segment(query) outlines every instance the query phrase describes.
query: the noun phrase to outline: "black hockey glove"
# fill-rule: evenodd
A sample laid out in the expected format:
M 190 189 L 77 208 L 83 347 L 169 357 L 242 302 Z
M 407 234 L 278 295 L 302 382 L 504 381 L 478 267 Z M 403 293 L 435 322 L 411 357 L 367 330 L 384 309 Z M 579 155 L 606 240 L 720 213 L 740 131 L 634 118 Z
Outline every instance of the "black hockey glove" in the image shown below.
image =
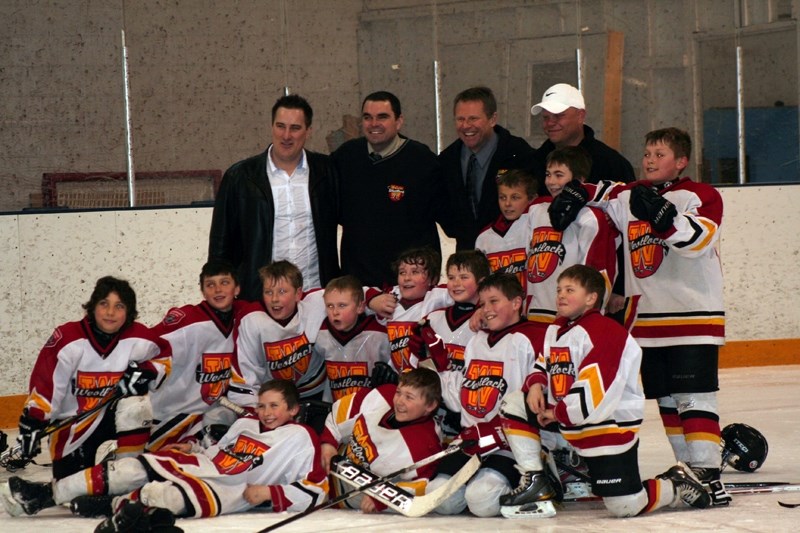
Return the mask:
M 377 361 L 374 366 L 371 377 L 371 384 L 373 388 L 386 384 L 396 384 L 400 381 L 397 373 L 388 363 Z
M 552 227 L 557 231 L 563 231 L 576 219 L 579 212 L 586 204 L 588 200 L 588 193 L 579 180 L 573 180 L 566 184 L 559 195 L 554 198 L 548 209 L 549 216 Z
M 642 185 L 638 185 L 631 189 L 630 205 L 631 213 L 639 219 L 650 223 L 654 231 L 662 233 L 668 230 L 672 225 L 674 219 L 677 215 L 677 211 L 674 205 L 666 199 L 659 195 L 655 190 L 648 186 Z
M 145 395 L 148 391 L 150 382 L 157 377 L 157 373 L 149 367 L 141 366 L 135 362 L 130 362 L 128 367 L 120 379 L 117 385 L 124 395 L 129 396 Z
M 48 425 L 46 421 L 39 420 L 28 414 L 26 409 L 19 418 L 19 433 L 17 440 L 20 446 L 20 452 L 23 459 L 33 459 L 41 450 L 40 442 L 43 431 Z

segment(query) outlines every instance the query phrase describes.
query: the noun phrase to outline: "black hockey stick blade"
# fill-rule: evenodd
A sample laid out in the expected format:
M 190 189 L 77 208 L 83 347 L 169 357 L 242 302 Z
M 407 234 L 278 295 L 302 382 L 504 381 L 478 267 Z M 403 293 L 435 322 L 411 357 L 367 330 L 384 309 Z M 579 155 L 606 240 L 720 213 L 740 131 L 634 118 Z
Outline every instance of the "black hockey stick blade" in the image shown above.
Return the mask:
M 800 507 L 800 503 L 793 503 L 783 502 L 779 501 L 778 504 L 783 507 L 788 508 L 795 508 Z
M 316 506 L 293 515 L 283 520 L 269 526 L 259 531 L 258 533 L 266 533 L 277 529 L 311 514 L 317 511 L 332 507 L 346 500 L 355 495 L 366 491 L 380 484 L 406 473 L 439 460 L 447 456 L 460 451 L 466 446 L 475 445 L 474 441 L 462 441 L 452 443 L 446 449 L 401 469 L 379 478 L 369 483 Z

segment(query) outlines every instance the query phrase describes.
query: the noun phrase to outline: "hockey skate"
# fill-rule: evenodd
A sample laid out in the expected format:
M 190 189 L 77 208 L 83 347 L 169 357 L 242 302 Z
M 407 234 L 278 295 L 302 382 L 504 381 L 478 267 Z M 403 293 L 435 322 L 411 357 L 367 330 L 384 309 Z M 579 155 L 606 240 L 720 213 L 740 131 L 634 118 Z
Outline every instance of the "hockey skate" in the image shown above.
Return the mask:
M 711 496 L 700 481 L 695 475 L 690 468 L 683 463 L 680 462 L 664 473 L 656 477 L 659 479 L 667 479 L 672 481 L 675 490 L 676 502 L 678 498 L 688 505 L 697 508 L 707 508 L 711 503 Z
M 732 498 L 725 488 L 720 478 L 721 469 L 717 468 L 692 467 L 691 470 L 700 481 L 709 493 L 711 498 L 711 506 L 727 506 L 731 503 Z
M 592 497 L 591 486 L 591 480 L 586 463 L 577 453 L 574 449 L 559 448 L 546 454 L 545 459 L 548 468 L 559 481 L 564 495 L 556 500 L 571 501 Z
M 175 516 L 167 509 L 146 506 L 140 502 L 125 500 L 114 515 L 107 518 L 96 527 L 95 533 L 134 533 L 147 532 L 170 533 L 182 533 L 183 530 L 175 525 Z
M 518 487 L 508 494 L 500 496 L 501 514 L 507 518 L 548 518 L 556 515 L 553 500 L 556 496 L 556 492 L 544 471 L 529 471 L 523 472 Z
M 113 515 L 113 509 L 112 504 L 113 496 L 107 495 L 84 495 L 74 498 L 70 503 L 70 511 L 77 516 L 92 518 L 99 517 L 108 517 Z
M 8 483 L 11 496 L 22 508 L 26 514 L 31 515 L 38 513 L 42 509 L 56 505 L 53 499 L 53 492 L 52 485 L 48 482 L 32 482 L 15 476 L 8 479 Z

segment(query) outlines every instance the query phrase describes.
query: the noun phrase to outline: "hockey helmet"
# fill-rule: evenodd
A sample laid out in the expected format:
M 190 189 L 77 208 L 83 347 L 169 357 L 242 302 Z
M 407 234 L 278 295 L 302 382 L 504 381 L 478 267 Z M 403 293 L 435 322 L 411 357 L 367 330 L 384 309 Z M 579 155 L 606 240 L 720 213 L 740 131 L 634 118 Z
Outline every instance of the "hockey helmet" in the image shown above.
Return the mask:
M 728 464 L 738 471 L 747 472 L 754 472 L 763 465 L 768 453 L 768 442 L 762 433 L 750 426 L 742 423 L 733 423 L 724 427 L 721 432 L 722 460 L 722 469 Z

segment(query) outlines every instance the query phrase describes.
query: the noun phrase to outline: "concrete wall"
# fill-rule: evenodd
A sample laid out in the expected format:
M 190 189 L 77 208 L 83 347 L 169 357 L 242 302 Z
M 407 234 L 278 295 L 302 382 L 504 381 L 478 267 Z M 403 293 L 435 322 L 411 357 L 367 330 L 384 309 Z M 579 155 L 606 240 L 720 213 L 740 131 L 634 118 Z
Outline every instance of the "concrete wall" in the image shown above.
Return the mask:
M 200 267 L 205 260 L 211 208 L 103 211 L 96 212 L 10 215 L 0 216 L 0 245 L 5 252 L 0 257 L 0 361 L 4 379 L 0 380 L 0 396 L 25 393 L 29 375 L 37 354 L 56 325 L 83 317 L 80 305 L 88 300 L 97 278 L 110 274 L 128 279 L 136 290 L 141 321 L 149 325 L 156 324 L 170 307 L 201 301 L 198 280 Z M 735 341 L 778 339 L 800 340 L 800 308 L 792 303 L 792 295 L 800 294 L 800 276 L 796 275 L 799 250 L 796 228 L 800 227 L 800 212 L 794 207 L 800 203 L 800 185 L 788 186 L 733 188 L 721 188 L 725 204 L 721 252 L 724 273 L 728 339 Z M 443 248 L 446 256 L 455 248 L 451 240 Z M 764 353 L 750 353 L 751 360 L 770 356 Z M 753 207 L 770 205 L 769 212 Z

